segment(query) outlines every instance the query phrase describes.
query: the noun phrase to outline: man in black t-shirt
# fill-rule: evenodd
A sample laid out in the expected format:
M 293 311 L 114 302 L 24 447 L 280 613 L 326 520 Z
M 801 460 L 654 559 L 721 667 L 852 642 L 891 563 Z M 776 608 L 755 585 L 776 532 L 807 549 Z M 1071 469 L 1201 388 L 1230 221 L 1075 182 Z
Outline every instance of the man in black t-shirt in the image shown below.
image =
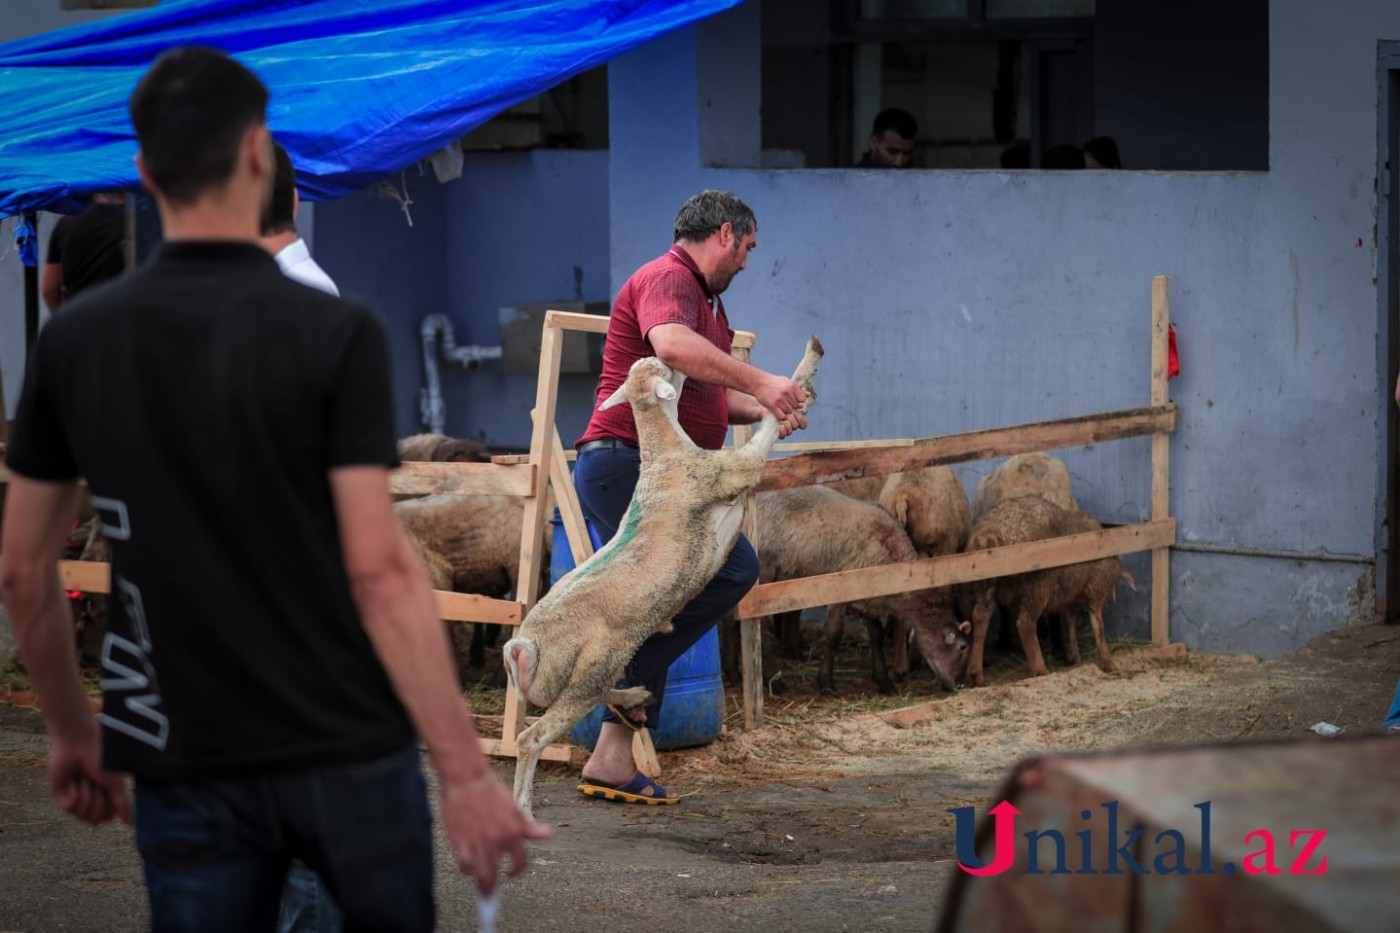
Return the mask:
M 522 871 L 525 840 L 548 835 L 520 815 L 507 788 L 490 772 L 455 680 L 431 587 L 392 509 L 387 470 L 397 465 L 386 339 L 368 311 L 287 280 L 257 240 L 273 167 L 264 87 L 253 74 L 215 49 L 183 48 L 161 55 L 130 100 L 142 181 L 157 199 L 166 240 L 153 260 L 116 283 L 83 296 L 43 329 L 30 361 L 7 458 L 12 475 L 0 549 L 0 583 L 24 660 L 42 701 L 51 740 L 49 789 L 63 810 L 88 823 L 133 816 L 121 771 L 135 776 L 135 840 L 143 858 L 154 929 L 273 930 L 288 863 L 297 857 L 317 872 L 340 904 L 349 929 L 432 930 L 432 825 L 416 746 L 421 735 L 442 779 L 442 816 L 460 868 L 491 892 L 503 855 Z M 112 546 L 112 609 L 102 650 L 103 700 L 100 736 L 77 674 L 69 616 L 54 562 L 79 498 L 82 475 Z
M 122 194 L 118 192 L 98 192 L 81 214 L 60 218 L 50 235 L 41 289 L 46 305 L 51 313 L 89 287 L 121 275 L 126 269 L 125 245 L 126 218 Z

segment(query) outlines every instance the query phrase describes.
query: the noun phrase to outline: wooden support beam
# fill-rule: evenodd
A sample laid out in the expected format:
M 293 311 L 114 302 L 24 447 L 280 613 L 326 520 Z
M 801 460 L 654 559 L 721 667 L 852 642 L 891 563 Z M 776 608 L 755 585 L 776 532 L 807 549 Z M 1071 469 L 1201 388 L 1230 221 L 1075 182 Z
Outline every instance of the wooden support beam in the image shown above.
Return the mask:
M 600 322 L 606 330 L 607 318 L 551 310 L 546 312 L 542 335 L 529 462 L 536 469 L 526 502 L 522 521 L 521 544 L 516 596 L 527 614 L 539 596 L 539 579 L 544 560 L 543 547 L 550 462 L 557 435 L 555 424 L 560 364 L 564 334 L 560 322 L 565 318 L 580 318 L 575 329 L 586 329 Z M 516 738 L 524 727 L 525 704 L 514 691 L 508 691 L 499 753 L 514 757 L 516 753 Z
M 900 439 L 796 442 L 780 442 L 774 445 L 772 452 L 778 454 L 848 450 L 863 450 L 885 448 L 909 447 L 917 443 L 917 439 L 911 438 Z
M 483 751 L 486 755 L 496 757 L 516 757 L 516 744 L 513 739 L 508 745 L 503 739 L 479 737 L 478 740 Z M 570 745 L 554 744 L 545 747 L 540 754 L 540 760 L 569 763 L 573 749 Z
M 512 626 L 519 626 L 524 614 L 522 605 L 514 601 L 495 599 L 475 594 L 435 591 L 440 617 L 445 620 L 483 623 Z M 110 563 L 102 562 L 64 560 L 59 562 L 60 578 L 65 589 L 101 594 L 110 594 Z
M 922 439 L 890 449 L 875 447 L 802 454 L 769 461 L 756 491 L 772 490 L 859 477 L 881 475 L 938 464 L 951 464 L 1089 444 L 1175 430 L 1178 416 L 1175 404 L 1156 407 L 1089 415 L 1053 421 Z
M 556 427 L 553 432 L 550 472 L 551 482 L 575 566 L 581 564 L 593 555 L 592 543 L 567 463 L 559 434 Z
M 476 594 L 459 593 L 446 591 L 435 591 L 440 617 L 449 621 L 478 622 L 506 626 L 520 626 L 524 616 L 524 607 L 518 602 L 490 598 Z
M 480 495 L 492 494 L 522 496 L 531 496 L 535 483 L 535 468 L 529 462 L 511 466 L 489 463 L 407 462 L 389 473 L 391 493 L 397 496 L 418 496 L 435 494 Z
M 762 668 L 762 638 L 761 619 L 745 618 L 740 621 L 740 647 L 741 685 L 745 730 L 759 729 L 764 723 L 764 680 Z M 758 545 L 758 530 L 756 522 L 756 511 L 753 494 L 749 494 L 745 498 L 741 531 L 757 551 Z M 739 447 L 749 442 L 753 434 L 753 425 L 734 425 L 734 446 Z M 743 362 L 750 362 L 750 349 L 736 344 L 732 350 L 733 356 Z
M 1152 285 L 1151 403 L 1154 407 L 1168 405 L 1168 344 L 1170 320 L 1166 276 L 1155 276 Z M 1153 550 L 1150 607 L 1151 639 L 1156 646 L 1168 645 L 1170 638 L 1169 588 L 1170 584 L 1169 548 L 1159 547 Z M 1151 444 L 1151 516 L 1154 521 L 1164 519 L 1169 515 L 1169 435 L 1160 431 L 1153 434 Z
M 738 616 L 744 620 L 793 610 L 843 603 L 855 600 L 945 586 L 1059 566 L 1109 556 L 1169 546 L 1175 540 L 1175 519 L 1167 519 L 961 554 L 846 571 L 756 586 L 739 605 Z

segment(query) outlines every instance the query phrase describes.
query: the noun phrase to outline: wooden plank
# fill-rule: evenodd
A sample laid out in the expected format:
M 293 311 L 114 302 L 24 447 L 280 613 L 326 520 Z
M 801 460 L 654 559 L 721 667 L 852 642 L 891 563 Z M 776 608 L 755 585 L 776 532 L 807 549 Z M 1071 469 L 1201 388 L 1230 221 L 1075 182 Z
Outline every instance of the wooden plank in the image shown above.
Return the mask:
M 516 597 L 528 613 L 538 599 L 540 574 L 544 559 L 543 550 L 550 457 L 556 431 L 555 422 L 561 353 L 564 333 L 557 324 L 561 312 L 548 311 L 542 331 L 540 357 L 530 450 L 530 464 L 538 468 L 524 510 Z M 524 703 L 514 691 L 507 692 L 501 747 L 505 755 L 516 755 L 516 739 L 523 727 Z M 571 315 L 582 319 L 596 317 L 589 315 Z M 606 326 L 607 318 L 596 318 Z
M 752 332 L 740 330 L 735 332 L 732 346 L 733 350 L 739 350 L 748 351 L 752 349 L 756 342 L 756 335 Z
M 886 712 L 877 713 L 878 718 L 890 725 L 900 728 L 906 727 L 931 717 L 939 711 L 944 701 L 940 700 L 928 701 Z
M 1152 289 L 1151 401 L 1153 407 L 1169 404 L 1167 381 L 1169 332 L 1168 280 L 1164 275 L 1153 278 Z M 1150 607 L 1151 638 L 1154 644 L 1164 646 L 1170 642 L 1170 552 L 1166 547 L 1153 550 Z M 1169 436 L 1159 431 L 1151 437 L 1151 516 L 1153 520 L 1165 519 L 1169 514 Z
M 1176 405 L 1169 405 L 1082 416 L 1072 418 L 916 440 L 911 445 L 883 450 L 877 448 L 808 453 L 769 461 L 756 491 L 772 490 L 866 476 L 881 475 L 938 464 L 951 464 L 1135 437 L 1176 428 L 1178 413 Z
M 634 763 L 641 773 L 654 780 L 660 778 L 662 771 L 659 759 L 649 729 L 645 727 L 633 734 L 632 747 Z
M 610 322 L 610 316 L 554 310 L 547 310 L 545 316 L 544 333 L 564 331 L 595 333 L 606 333 Z M 542 345 L 541 370 L 542 375 L 544 359 Z
M 64 560 L 59 562 L 60 578 L 64 589 L 103 594 L 110 593 L 110 564 L 106 562 Z
M 918 441 L 912 438 L 893 439 L 799 442 L 780 442 L 774 445 L 773 450 L 774 454 L 844 450 L 864 450 L 882 448 L 911 447 Z
M 434 591 L 441 619 L 450 621 L 479 622 L 507 626 L 519 626 L 524 616 L 524 608 L 520 603 L 508 600 L 494 599 L 476 594 L 460 593 L 445 591 Z
M 479 737 L 478 740 L 483 751 L 486 755 L 496 757 L 516 757 L 516 744 L 513 740 L 508 743 L 501 739 L 485 737 Z M 540 755 L 540 760 L 569 763 L 573 750 L 572 746 L 560 744 L 545 746 Z
M 764 723 L 765 683 L 762 668 L 762 640 L 761 619 L 749 618 L 740 620 L 740 646 L 741 690 L 745 730 L 759 729 Z M 745 498 L 741 533 L 745 535 L 756 550 L 758 546 L 758 533 L 753 495 L 749 494 Z M 734 425 L 734 446 L 739 447 L 749 442 L 753 434 L 753 425 Z M 748 348 L 735 346 L 732 352 L 733 356 L 743 362 L 749 362 L 751 355 Z
M 556 428 L 553 432 L 550 468 L 550 478 L 575 566 L 579 566 L 593 554 L 592 543 L 567 463 L 559 434 Z
M 445 620 L 475 622 L 502 625 L 519 626 L 524 614 L 522 605 L 512 601 L 495 599 L 475 594 L 435 591 L 440 617 Z M 65 589 L 100 594 L 110 593 L 110 564 L 102 561 L 59 561 L 60 578 Z
M 535 483 L 535 469 L 528 463 L 509 466 L 493 463 L 463 463 L 407 462 L 389 473 L 391 493 L 398 496 L 418 496 L 436 494 L 495 494 L 529 496 Z
M 738 607 L 739 618 L 752 618 L 788 611 L 975 581 L 1170 545 L 1175 540 L 1175 519 L 1161 520 L 985 550 L 841 572 L 761 585 L 750 591 Z

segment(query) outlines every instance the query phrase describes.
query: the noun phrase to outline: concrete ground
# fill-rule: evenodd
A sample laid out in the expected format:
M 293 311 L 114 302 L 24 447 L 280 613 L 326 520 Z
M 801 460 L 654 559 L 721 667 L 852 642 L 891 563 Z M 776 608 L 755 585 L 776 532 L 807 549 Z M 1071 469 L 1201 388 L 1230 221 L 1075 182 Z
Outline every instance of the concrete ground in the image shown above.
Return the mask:
M 1172 663 L 1140 650 L 1115 650 L 1121 673 L 1106 676 L 1090 665 L 1054 668 L 1050 677 L 1030 679 L 1014 656 L 990 686 L 949 696 L 930 688 L 900 702 L 930 701 L 925 719 L 896 728 L 869 709 L 869 685 L 857 679 L 865 659 L 843 674 L 846 699 L 826 702 L 797 689 L 773 704 L 768 726 L 756 733 L 733 732 L 705 748 L 663 754 L 664 782 L 689 796 L 674 808 L 624 806 L 585 798 L 575 793 L 576 771 L 557 764 L 541 764 L 535 793 L 537 818 L 557 828 L 555 838 L 533 847 L 529 871 L 504 885 L 498 929 L 520 933 L 566 929 L 648 933 L 712 931 L 931 931 L 956 872 L 950 807 L 987 805 L 1016 761 L 1042 753 L 1285 737 L 1321 742 L 1310 727 L 1323 720 L 1354 734 L 1374 729 L 1389 703 L 1400 668 L 1400 629 L 1372 625 L 1329 633 L 1288 658 L 1264 662 L 1203 656 Z M 125 826 L 84 827 L 61 814 L 49 800 L 44 781 L 46 742 L 38 715 L 32 710 L 0 705 L 0 933 L 67 931 L 117 933 L 146 929 L 146 910 L 139 863 Z M 466 931 L 478 928 L 472 887 L 453 872 L 444 841 L 439 840 L 438 889 L 441 931 Z M 514 763 L 497 760 L 496 771 L 509 780 Z
M 950 789 L 969 797 L 982 788 L 958 787 L 927 773 L 841 779 L 798 786 L 784 784 L 702 791 L 672 808 L 615 805 L 578 796 L 563 766 L 542 767 L 536 793 L 536 817 L 556 828 L 554 839 L 533 846 L 531 868 L 503 885 L 498 928 L 511 931 L 608 930 L 614 933 L 719 930 L 905 931 L 930 929 L 951 872 L 951 836 L 946 827 L 925 827 L 920 816 L 940 806 Z M 7 709 L 0 722 L 0 931 L 100 933 L 144 930 L 147 913 L 139 863 L 126 826 L 86 827 L 62 815 L 50 801 L 44 783 L 45 741 L 31 712 Z M 474 889 L 452 871 L 445 841 L 439 837 L 437 888 L 441 931 L 477 930 Z M 509 765 L 498 761 L 497 771 L 508 780 Z

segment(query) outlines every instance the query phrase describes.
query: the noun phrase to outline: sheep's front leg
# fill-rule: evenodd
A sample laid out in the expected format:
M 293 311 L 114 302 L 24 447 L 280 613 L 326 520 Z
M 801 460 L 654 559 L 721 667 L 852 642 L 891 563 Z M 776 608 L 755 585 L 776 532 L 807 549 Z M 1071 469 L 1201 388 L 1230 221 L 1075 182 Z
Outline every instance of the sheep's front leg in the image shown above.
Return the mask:
M 839 604 L 828 607 L 825 646 L 822 662 L 818 677 L 818 683 L 821 694 L 827 696 L 836 696 L 834 684 L 834 655 L 840 644 L 843 632 L 845 605 Z
M 1038 621 L 1045 608 L 1045 600 L 1025 600 L 1020 607 L 1016 625 L 1028 662 L 1031 676 L 1047 676 L 1049 672 L 1038 641 Z
M 870 647 L 872 668 L 872 675 L 878 690 L 883 695 L 892 695 L 897 692 L 887 670 L 884 640 L 884 624 L 880 619 L 865 619 Z
M 1090 608 L 1090 619 L 1096 644 L 1098 666 L 1104 673 L 1116 673 L 1117 669 L 1109 648 L 1104 629 L 1102 606 Z

